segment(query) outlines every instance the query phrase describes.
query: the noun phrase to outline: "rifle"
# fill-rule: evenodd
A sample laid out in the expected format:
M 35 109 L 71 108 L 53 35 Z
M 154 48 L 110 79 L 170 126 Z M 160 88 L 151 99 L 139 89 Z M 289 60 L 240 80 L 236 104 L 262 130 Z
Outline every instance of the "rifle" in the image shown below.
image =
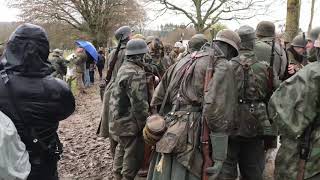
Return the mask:
M 303 63 L 307 63 L 306 60 L 308 55 L 307 54 L 306 44 L 303 49 L 304 49 L 303 58 Z M 303 32 L 303 41 L 304 43 L 307 42 L 305 32 Z M 304 64 L 302 65 L 307 65 L 305 64 Z
M 307 127 L 302 135 L 302 136 L 299 137 L 299 146 L 298 144 L 299 152 L 299 156 L 300 156 L 298 164 L 298 169 L 297 180 L 304 180 L 304 177 L 306 164 L 310 156 L 311 150 L 311 138 L 313 130 L 319 127 L 320 125 L 320 120 L 318 115 L 313 122 Z
M 112 76 L 112 73 L 114 69 L 114 67 L 118 59 L 118 55 L 121 47 L 121 42 L 123 35 L 121 35 L 115 52 L 110 62 L 109 67 L 107 71 L 106 77 L 105 80 L 107 86 L 110 81 Z
M 203 116 L 202 120 L 201 135 L 201 145 L 203 161 L 202 168 L 202 180 L 208 180 L 209 178 L 208 174 L 207 173 L 207 168 L 211 167 L 213 165 L 213 161 L 211 157 L 210 148 L 211 147 L 210 142 L 209 130 L 206 119 Z M 206 72 L 205 79 L 204 88 L 204 92 L 207 92 L 209 83 L 213 76 L 213 69 L 212 67 L 208 67 Z
M 269 88 L 272 92 L 274 89 L 274 84 L 273 86 L 274 76 L 274 71 L 273 66 L 275 57 L 274 53 L 275 49 L 275 41 L 273 38 L 272 42 L 272 46 L 270 59 L 269 72 L 268 77 L 269 75 L 269 80 L 268 85 L 269 83 Z
M 104 82 L 99 85 L 100 89 L 100 97 L 103 102 L 103 98 L 106 86 L 108 85 L 111 79 L 113 70 L 114 70 L 114 67 L 118 59 L 118 55 L 121 47 L 121 42 L 123 35 L 121 35 L 115 52 L 109 64 L 109 66 L 107 72 L 106 77 L 104 81 Z

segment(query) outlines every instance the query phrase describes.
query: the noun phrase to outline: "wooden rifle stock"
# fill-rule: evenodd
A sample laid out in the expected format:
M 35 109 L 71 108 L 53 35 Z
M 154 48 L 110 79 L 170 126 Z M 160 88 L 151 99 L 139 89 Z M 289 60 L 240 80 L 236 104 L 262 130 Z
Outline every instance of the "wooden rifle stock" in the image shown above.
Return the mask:
M 275 41 L 273 38 L 272 43 L 272 47 L 270 59 L 269 73 L 268 77 L 269 75 L 268 79 L 269 77 L 268 85 L 270 90 L 273 91 L 274 89 L 273 80 L 274 82 L 274 71 L 273 67 L 275 55 L 274 56 L 275 46 Z
M 300 156 L 298 164 L 298 169 L 297 180 L 304 180 L 305 170 L 306 164 L 309 158 L 309 157 L 311 150 L 311 139 L 312 133 L 314 129 L 314 126 L 316 126 L 316 123 L 314 123 L 318 120 L 316 118 L 313 123 L 308 126 L 305 130 L 303 134 L 299 139 L 299 146 L 298 144 L 299 156 Z
M 306 160 L 300 159 L 298 163 L 298 172 L 296 180 L 304 180 L 304 175 L 306 163 Z
M 205 117 L 202 118 L 201 141 L 201 145 L 203 161 L 202 170 L 202 180 L 208 180 L 209 177 L 206 171 L 209 166 L 210 168 L 213 164 L 213 161 L 211 157 L 210 146 L 210 142 L 209 129 Z M 207 92 L 208 90 L 209 83 L 213 76 L 213 69 L 212 67 L 208 67 L 206 72 L 205 79 L 204 88 L 204 92 Z
M 110 81 L 112 76 L 112 73 L 114 69 L 116 63 L 118 59 L 118 55 L 121 47 L 121 42 L 123 35 L 121 36 L 119 41 L 115 52 L 109 64 L 109 68 L 108 68 L 105 80 L 106 82 L 106 84 L 107 86 Z

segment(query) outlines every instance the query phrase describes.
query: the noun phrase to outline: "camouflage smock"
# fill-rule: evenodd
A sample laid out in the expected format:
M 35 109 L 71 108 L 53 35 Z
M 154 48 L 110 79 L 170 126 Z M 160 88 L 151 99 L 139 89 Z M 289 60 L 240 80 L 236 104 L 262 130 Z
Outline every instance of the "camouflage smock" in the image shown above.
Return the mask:
M 117 76 L 115 80 L 111 94 L 109 103 L 110 107 L 110 119 L 109 126 L 110 133 L 116 136 L 133 136 L 137 135 L 142 132 L 148 113 L 149 107 L 148 102 L 147 91 L 146 74 L 142 66 L 138 65 L 137 63 L 127 59 L 122 65 L 119 70 Z
M 242 50 L 239 57 L 234 58 L 230 61 L 223 62 L 217 65 L 214 76 L 210 84 L 209 89 L 205 96 L 205 102 L 204 111 L 207 118 L 208 124 L 212 132 L 225 132 L 232 136 L 255 137 L 263 134 L 263 122 L 268 120 L 266 100 L 271 91 L 271 90 L 268 86 L 268 66 L 266 63 L 258 62 L 253 51 L 246 50 Z M 248 80 L 247 84 L 248 86 L 244 94 L 244 71 L 242 66 L 246 65 L 247 63 L 250 67 L 248 70 Z M 242 102 L 249 101 L 246 103 L 239 103 L 240 99 Z
M 297 147 L 298 143 L 297 139 L 303 132 L 315 119 L 320 114 L 320 62 L 315 62 L 310 64 L 309 64 L 302 69 L 293 76 L 281 84 L 279 88 L 275 91 L 269 103 L 269 110 L 270 116 L 276 124 L 279 130 L 281 137 L 281 146 L 276 159 L 276 175 L 278 180 L 292 180 L 296 178 L 298 169 L 297 166 L 299 159 L 299 155 Z M 305 178 L 308 178 L 320 172 L 320 128 L 318 127 L 313 132 L 312 143 L 311 141 L 312 150 L 310 158 L 306 165 Z
M 113 84 L 117 75 L 118 71 L 122 64 L 124 60 L 125 56 L 125 45 L 123 44 L 118 54 L 118 59 L 113 69 L 111 79 L 109 83 L 105 89 L 103 100 L 101 116 L 101 119 L 99 127 L 97 131 L 97 133 L 99 136 L 107 138 L 110 134 L 109 133 L 109 119 L 110 115 L 109 106 L 110 95 L 112 90 Z M 114 55 L 116 50 L 113 50 L 109 55 L 108 61 L 106 62 L 107 64 L 107 69 L 109 69 L 109 64 L 112 59 Z M 113 137 L 113 139 L 116 139 L 116 137 Z

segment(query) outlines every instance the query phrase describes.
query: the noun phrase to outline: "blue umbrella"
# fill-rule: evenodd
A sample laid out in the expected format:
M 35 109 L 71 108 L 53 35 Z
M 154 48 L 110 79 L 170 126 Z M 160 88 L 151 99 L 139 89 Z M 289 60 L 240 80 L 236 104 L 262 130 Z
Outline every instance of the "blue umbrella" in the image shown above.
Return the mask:
M 77 40 L 76 43 L 78 46 L 85 49 L 87 53 L 89 53 L 91 55 L 95 62 L 98 62 L 98 54 L 96 49 L 90 42 L 81 40 Z

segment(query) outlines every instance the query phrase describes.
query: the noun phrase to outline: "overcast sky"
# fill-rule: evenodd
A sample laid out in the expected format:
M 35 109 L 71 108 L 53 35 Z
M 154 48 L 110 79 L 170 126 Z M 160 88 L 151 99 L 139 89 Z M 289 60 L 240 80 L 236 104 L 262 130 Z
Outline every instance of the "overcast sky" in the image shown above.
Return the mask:
M 253 18 L 249 20 L 241 21 L 240 24 L 236 21 L 226 21 L 221 23 L 226 25 L 231 29 L 235 29 L 239 27 L 239 26 L 243 24 L 247 24 L 255 27 L 259 21 L 264 20 L 269 20 L 275 22 L 278 24 L 284 24 L 286 15 L 286 3 L 280 3 L 280 0 L 274 0 L 274 1 L 270 15 L 261 16 Z M 159 25 L 168 23 L 179 24 L 187 24 L 190 22 L 185 17 L 181 15 L 177 15 L 171 12 L 167 12 L 167 13 L 160 17 L 155 20 L 149 21 L 147 25 L 146 29 L 158 29 Z M 19 10 L 15 9 L 9 9 L 6 5 L 5 0 L 0 0 L 0 22 L 3 21 L 7 22 L 14 21 L 18 21 L 18 16 Z M 301 14 L 300 23 L 300 27 L 306 32 L 310 18 L 310 12 L 309 14 L 310 4 L 311 0 L 302 0 Z M 320 26 L 320 0 L 317 0 L 315 10 L 314 22 L 314 26 Z M 158 11 L 157 13 L 147 8 L 147 14 L 150 20 L 157 16 Z M 174 0 L 178 2 L 184 2 L 181 0 Z

